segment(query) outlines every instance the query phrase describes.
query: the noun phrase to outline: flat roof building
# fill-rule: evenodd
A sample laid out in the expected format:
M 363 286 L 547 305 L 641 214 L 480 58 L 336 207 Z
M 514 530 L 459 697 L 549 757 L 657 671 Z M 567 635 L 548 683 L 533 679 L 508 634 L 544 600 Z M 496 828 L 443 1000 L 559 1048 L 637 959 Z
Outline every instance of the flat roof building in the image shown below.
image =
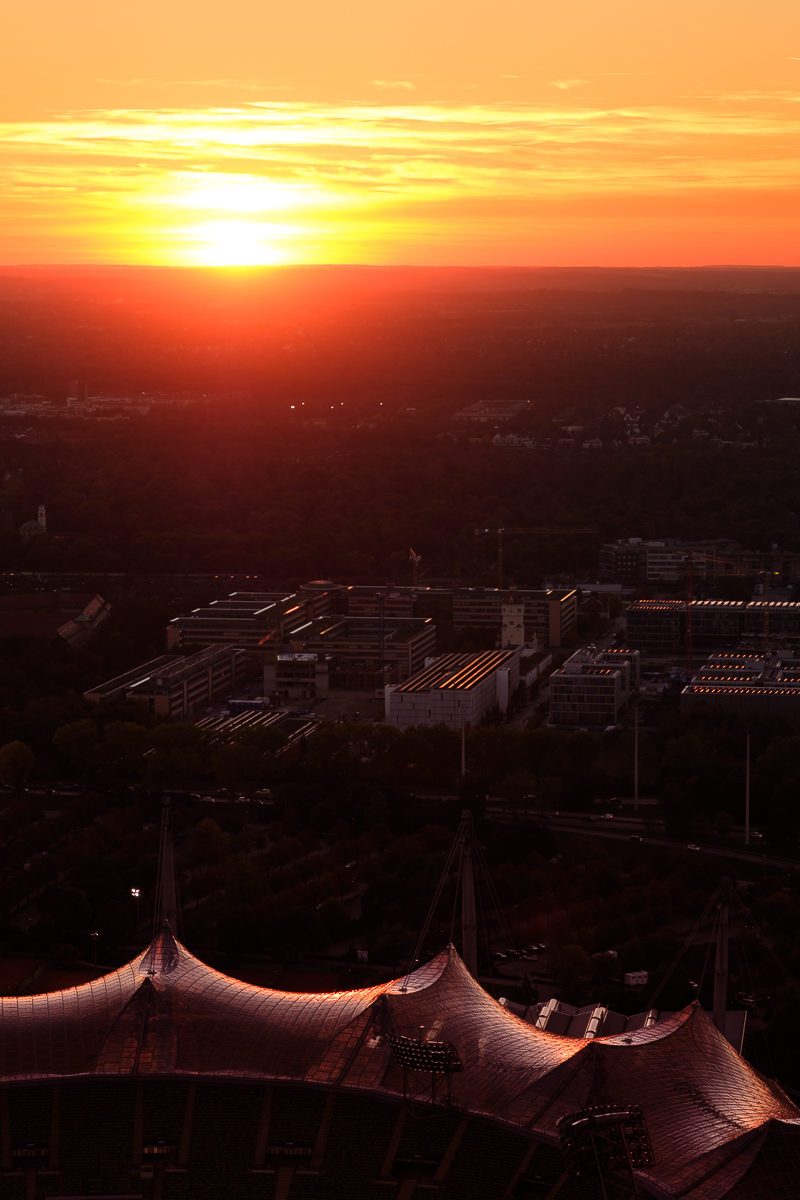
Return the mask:
M 514 595 L 524 607 L 524 623 L 531 639 L 536 638 L 542 645 L 560 647 L 574 642 L 577 630 L 578 594 L 575 589 L 553 589 L 536 590 L 514 589 Z M 453 622 L 455 630 L 470 629 L 496 630 L 499 637 L 503 624 L 503 608 L 508 602 L 509 590 L 499 588 L 457 588 L 453 594 Z
M 800 660 L 790 655 L 739 651 L 711 655 L 681 693 L 681 713 L 715 712 L 744 716 L 777 718 L 794 727 L 800 726 Z
M 707 599 L 688 602 L 683 600 L 637 600 L 627 610 L 627 639 L 630 644 L 653 653 L 671 653 L 681 648 L 687 641 L 687 623 L 691 630 L 693 642 L 706 649 L 730 647 L 744 641 L 764 649 L 773 641 L 793 644 L 800 644 L 800 601 L 760 599 L 748 601 Z
M 304 595 L 281 592 L 234 592 L 230 596 L 173 619 L 167 627 L 167 649 L 183 649 L 189 647 L 223 643 L 255 649 L 278 636 L 282 640 L 296 628 L 315 616 L 329 611 L 331 600 L 326 592 Z
M 324 655 L 306 652 L 282 652 L 267 658 L 264 665 L 264 694 L 278 702 L 297 700 L 313 702 L 325 699 L 329 691 L 329 658 Z
M 387 687 L 385 695 L 386 722 L 401 728 L 423 725 L 443 724 L 454 729 L 478 726 L 492 710 L 507 711 L 509 701 L 519 683 L 520 650 L 502 650 L 473 654 L 448 654 L 429 662 L 423 669 L 398 686 Z
M 637 650 L 622 650 L 596 651 L 594 647 L 587 647 L 576 652 L 558 669 L 550 675 L 549 686 L 550 703 L 549 718 L 551 724 L 566 728 L 603 728 L 616 724 L 638 686 L 640 675 L 640 656 Z
M 428 657 L 435 653 L 436 629 L 430 618 L 358 618 L 333 615 L 315 618 L 294 629 L 288 638 L 289 647 L 294 653 L 315 654 L 327 659 L 330 688 L 349 690 L 367 690 L 384 687 L 387 682 L 401 682 L 420 668 Z
M 209 647 L 187 657 L 176 655 L 161 656 L 85 692 L 83 698 L 93 702 L 124 700 L 143 704 L 157 715 L 177 719 L 189 718 L 220 698 L 226 698 L 245 675 L 247 656 L 233 646 L 219 645 Z
M 630 605 L 627 611 L 627 640 L 630 645 L 651 653 L 670 653 L 684 645 L 686 634 L 686 602 L 678 600 L 639 600 Z

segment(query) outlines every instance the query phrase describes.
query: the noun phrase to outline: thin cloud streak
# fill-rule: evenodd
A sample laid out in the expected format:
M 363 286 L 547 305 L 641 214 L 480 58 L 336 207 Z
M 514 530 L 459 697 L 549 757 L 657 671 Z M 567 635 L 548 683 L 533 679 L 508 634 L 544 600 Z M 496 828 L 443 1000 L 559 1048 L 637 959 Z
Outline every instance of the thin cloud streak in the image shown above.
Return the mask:
M 174 88 L 193 88 L 234 90 L 250 92 L 265 92 L 265 81 L 256 79 L 216 78 L 177 79 L 170 78 L 140 77 L 119 78 L 107 77 L 97 77 L 95 82 L 99 84 L 127 89 L 150 88 L 154 90 L 170 90 Z M 268 89 L 281 91 L 294 90 L 286 85 L 276 85 L 271 83 Z

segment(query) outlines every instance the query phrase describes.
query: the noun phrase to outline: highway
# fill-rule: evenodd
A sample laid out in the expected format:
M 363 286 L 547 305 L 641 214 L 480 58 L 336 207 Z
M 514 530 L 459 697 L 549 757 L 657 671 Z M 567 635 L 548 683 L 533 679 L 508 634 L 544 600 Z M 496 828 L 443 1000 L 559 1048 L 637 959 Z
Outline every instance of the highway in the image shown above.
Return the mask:
M 597 816 L 576 813 L 552 815 L 544 822 L 554 830 L 617 841 L 629 841 L 633 838 L 641 838 L 637 845 L 663 847 L 674 851 L 683 850 L 687 853 L 758 864 L 764 868 L 772 868 L 782 871 L 792 871 L 800 868 L 800 854 L 791 858 L 772 855 L 755 846 L 744 847 L 744 831 L 741 827 L 732 829 L 730 837 L 740 841 L 742 845 L 717 843 L 709 844 L 685 843 L 669 837 L 663 832 L 663 823 L 659 820 L 616 816 L 610 821 Z M 689 849 L 689 845 L 697 845 L 697 849 Z

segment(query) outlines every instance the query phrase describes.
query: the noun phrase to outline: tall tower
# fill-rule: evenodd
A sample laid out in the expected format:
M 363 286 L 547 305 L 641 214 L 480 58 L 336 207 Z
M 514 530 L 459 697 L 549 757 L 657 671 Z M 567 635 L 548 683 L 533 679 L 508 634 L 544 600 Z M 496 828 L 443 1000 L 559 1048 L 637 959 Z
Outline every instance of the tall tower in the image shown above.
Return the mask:
M 524 624 L 525 610 L 524 601 L 512 590 L 501 605 L 502 628 L 501 633 L 501 648 L 514 648 L 523 646 L 525 642 L 525 628 Z

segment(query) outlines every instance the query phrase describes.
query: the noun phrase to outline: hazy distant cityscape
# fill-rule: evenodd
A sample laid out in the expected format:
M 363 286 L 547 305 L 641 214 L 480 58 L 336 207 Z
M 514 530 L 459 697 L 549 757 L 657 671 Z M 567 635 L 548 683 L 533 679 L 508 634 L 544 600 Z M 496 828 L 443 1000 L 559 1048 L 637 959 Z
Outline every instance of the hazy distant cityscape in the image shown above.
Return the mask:
M 313 275 L 217 284 L 127 272 L 0 277 L 8 350 L 0 371 L 0 771 L 4 917 L 0 969 L 9 1107 L 2 1187 L 13 1197 L 63 1195 L 173 1196 L 181 1170 L 200 1197 L 239 1179 L 242 1193 L 298 1198 L 337 1194 L 346 1169 L 406 1196 L 435 1183 L 447 1195 L 489 1196 L 501 1175 L 510 1197 L 672 1195 L 698 1196 L 707 1153 L 720 1163 L 716 1196 L 771 1196 L 796 1162 L 800 930 L 800 540 L 796 515 L 800 294 L 794 272 L 774 291 L 760 274 L 612 278 L 600 273 L 541 281 L 535 273 L 325 276 L 349 301 L 334 318 L 319 300 Z M 106 1113 L 81 1093 L 111 1158 L 81 1149 L 56 1094 L 111 1073 L 120 1092 Z M 371 1120 L 380 1162 L 352 1151 L 352 1130 Z M 457 1150 L 461 1120 L 487 1141 L 479 1160 Z M 515 1062 L 560 1053 L 524 1085 Z M 200 1129 L 211 1146 L 231 1141 L 213 1168 L 202 1158 Z M 677 1153 L 704 1111 L 709 1126 L 692 1151 Z M 561 1062 L 582 1081 L 561 1105 Z M 281 1070 L 260 1057 L 259 1043 L 284 1047 Z M 321 997 L 333 1016 L 324 1030 L 310 1014 Z

